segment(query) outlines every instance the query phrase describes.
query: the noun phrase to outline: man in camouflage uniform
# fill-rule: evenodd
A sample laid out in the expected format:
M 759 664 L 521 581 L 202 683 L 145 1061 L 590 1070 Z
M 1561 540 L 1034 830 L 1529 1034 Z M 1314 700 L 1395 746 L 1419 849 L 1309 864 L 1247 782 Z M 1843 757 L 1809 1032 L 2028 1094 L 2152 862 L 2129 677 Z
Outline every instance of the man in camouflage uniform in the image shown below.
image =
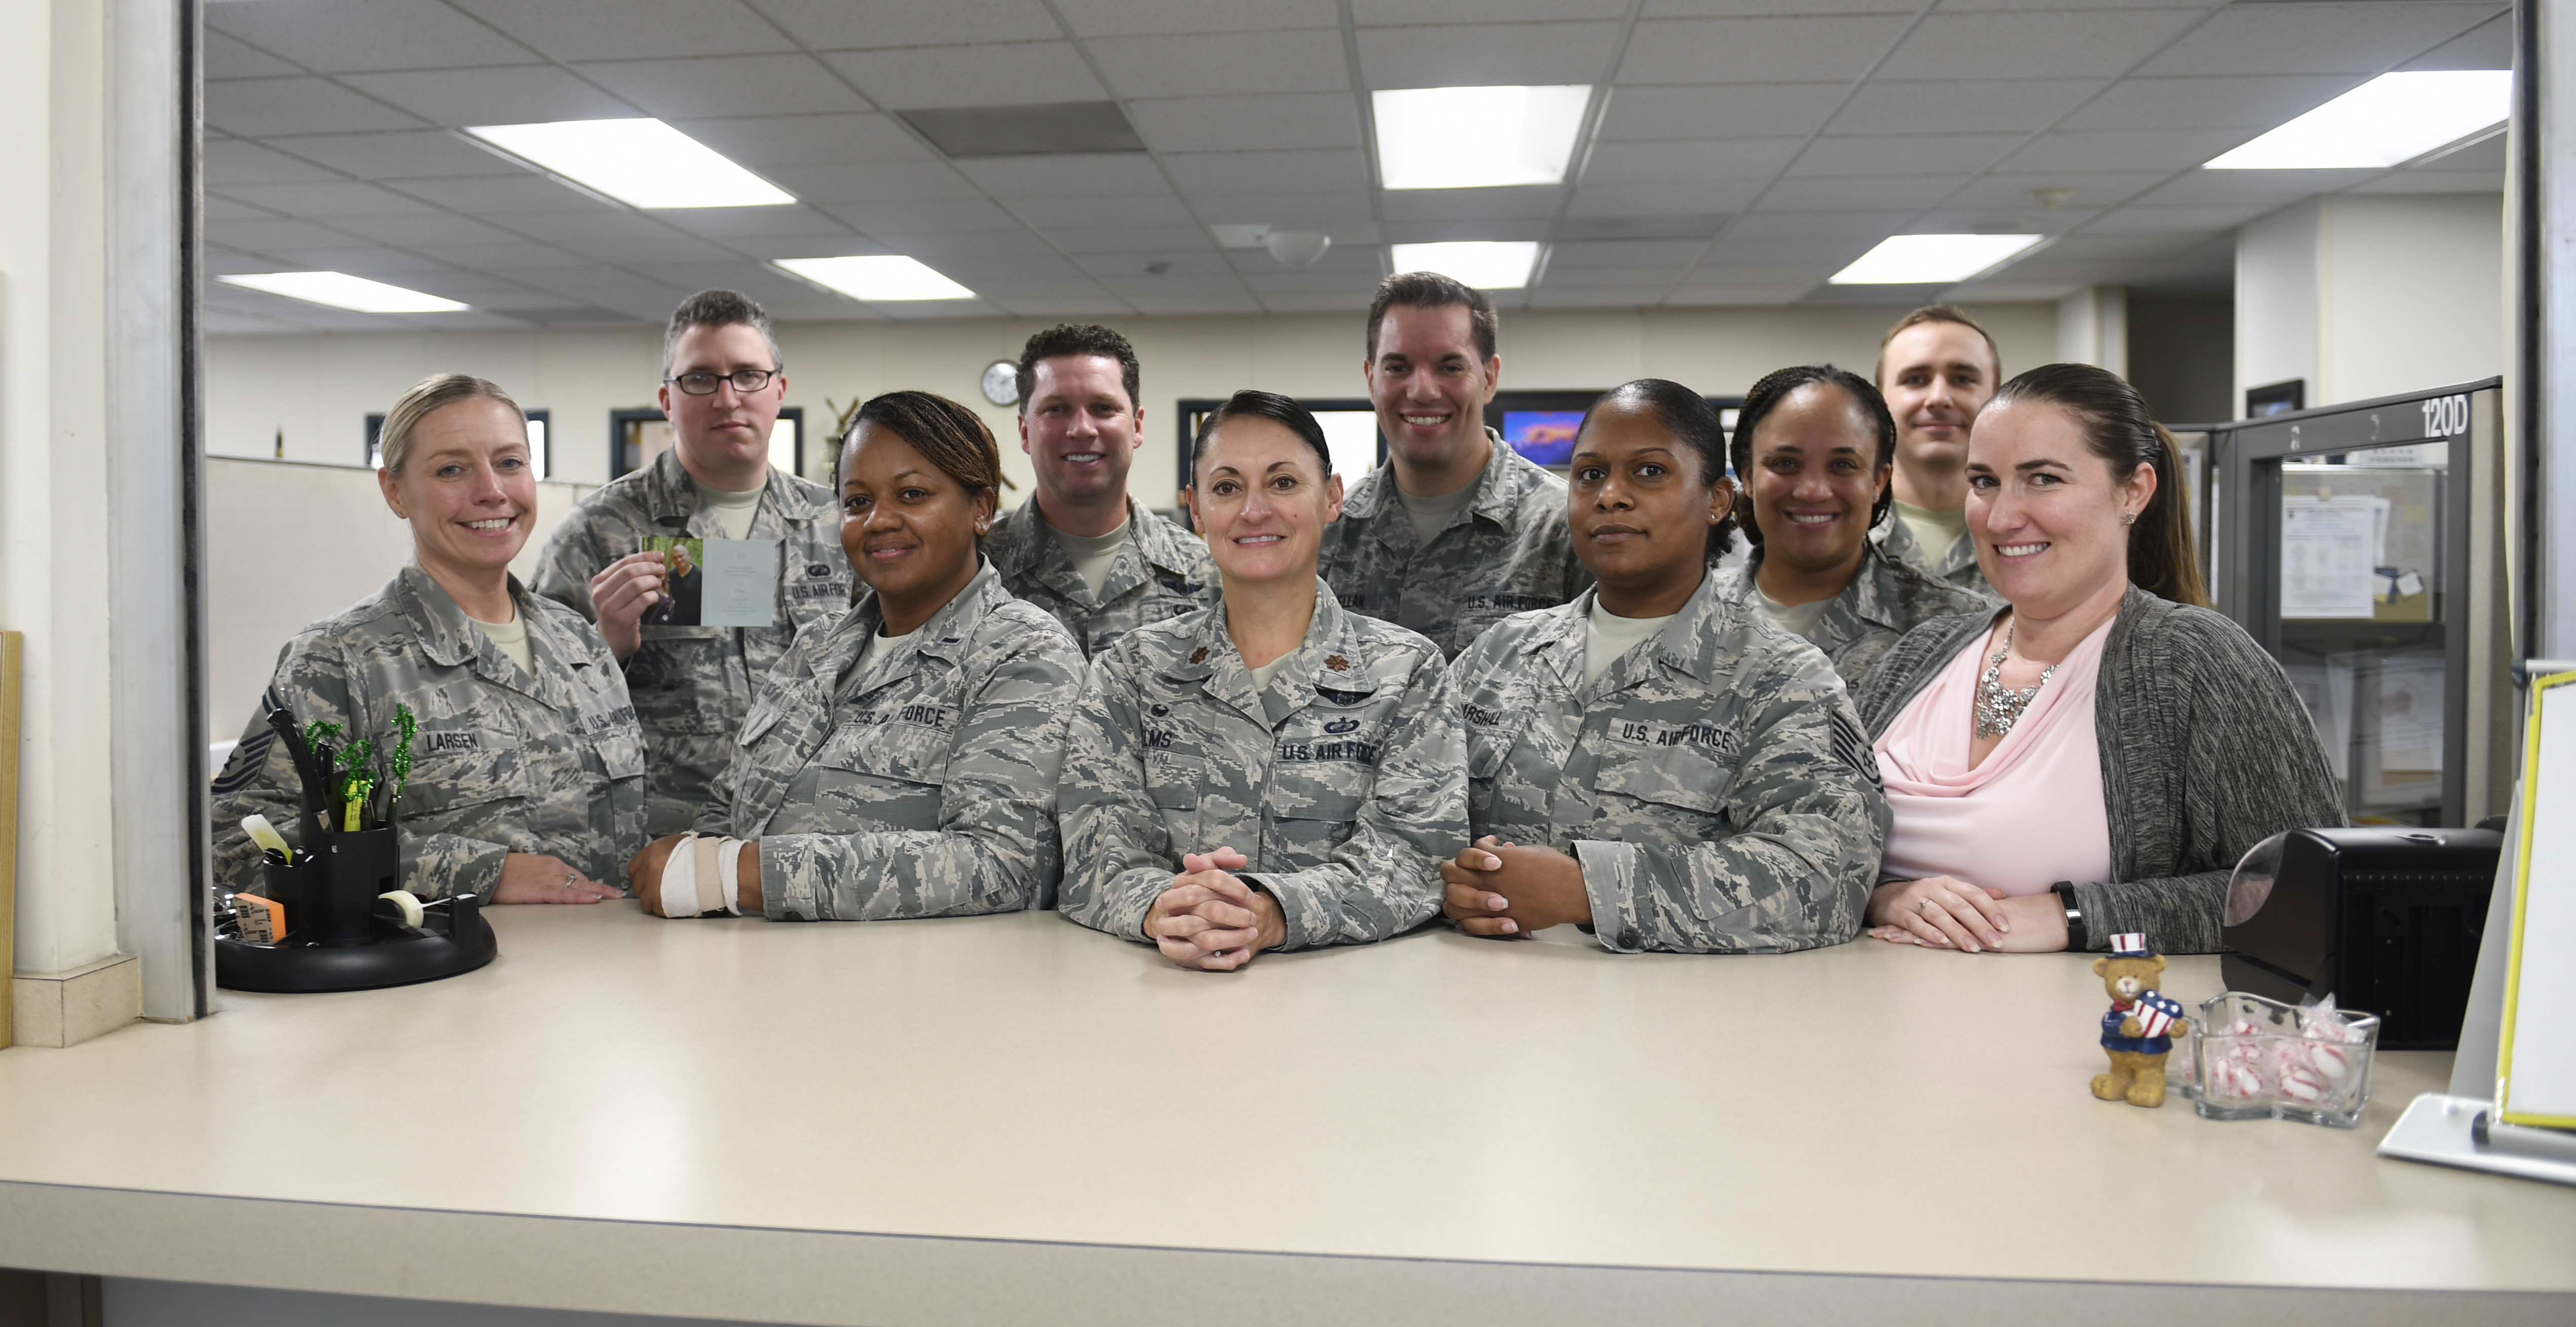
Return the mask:
M 1566 519 L 1566 483 L 1518 454 L 1483 424 L 1483 409 L 1496 390 L 1500 370 L 1494 309 L 1482 293 L 1436 273 L 1405 273 L 1382 281 L 1371 306 L 1365 374 L 1390 459 L 1350 488 L 1339 520 L 1324 530 L 1320 573 L 1350 611 L 1391 621 L 1427 636 L 1452 657 L 1487 627 L 1512 613 L 1563 604 L 1590 584 L 1591 576 L 1575 558 Z
M 649 829 L 655 835 L 687 830 L 711 801 L 711 784 L 724 767 L 757 683 L 799 634 L 849 607 L 853 576 L 839 542 L 836 504 L 829 489 L 770 466 L 768 441 L 784 397 L 783 365 L 761 307 L 733 291 L 711 290 L 691 296 L 672 314 L 658 402 L 673 425 L 674 445 L 647 465 L 586 496 L 554 531 L 541 555 L 534 589 L 592 619 L 621 663 L 643 728 L 650 767 Z M 662 563 L 642 542 L 657 535 L 781 540 L 781 580 L 772 625 L 763 629 L 645 624 L 641 618 L 663 592 Z
M 1580 896 L 1564 909 L 1613 951 L 1778 952 L 1842 943 L 1857 934 L 1890 823 L 1875 761 L 1844 687 L 1818 651 L 1735 605 L 1712 575 L 1658 635 L 1629 649 L 1589 685 L 1582 684 L 1590 594 L 1567 606 L 1511 618 L 1456 661 L 1450 673 L 1467 729 L 1472 831 L 1578 867 Z M 1444 871 L 1451 916 L 1518 916 L 1512 909 L 1488 910 L 1484 880 L 1454 866 Z M 1497 870 L 1492 899 L 1513 892 Z
M 1967 447 L 1975 417 L 2000 386 L 2000 356 L 1991 336 L 1965 312 L 1949 305 L 1930 305 L 1908 312 L 1883 337 L 1876 383 L 1898 423 L 1898 444 L 1893 482 L 1894 514 L 1869 535 L 1888 556 L 1936 578 L 1980 594 L 1991 594 L 1978 563 L 1974 538 L 1964 531 Z
M 548 855 L 594 882 L 622 881 L 626 859 L 644 840 L 645 767 L 642 735 L 614 658 L 575 613 L 509 585 L 535 667 L 533 677 L 510 659 L 417 564 L 406 566 L 376 597 L 305 629 L 285 647 L 263 703 L 213 785 L 216 877 L 230 890 L 263 892 L 262 851 L 239 825 L 243 817 L 257 812 L 293 842 L 299 840 L 300 783 L 287 747 L 265 720 L 265 709 L 283 706 L 301 726 L 324 721 L 342 726 L 341 745 L 360 739 L 391 749 L 397 704 L 408 706 L 417 720 L 413 770 L 397 804 L 403 887 L 424 898 L 473 893 L 490 903 L 509 854 Z
M 1417 634 L 1345 612 L 1328 588 L 1320 587 L 1309 631 L 1284 668 L 1259 693 L 1225 627 L 1222 607 L 1140 629 L 1097 656 L 1068 732 L 1058 799 L 1067 871 L 1060 906 L 1066 917 L 1110 934 L 1143 941 L 1146 914 L 1183 869 L 1182 856 L 1232 848 L 1249 861 L 1234 874 L 1276 902 L 1284 950 L 1370 942 L 1401 934 L 1438 911 L 1437 862 L 1466 842 L 1464 754 L 1439 652 Z
M 1990 597 L 1940 579 L 1864 540 L 1860 565 L 1850 584 L 1828 604 L 1804 637 L 1823 652 L 1851 691 L 1856 692 L 1872 667 L 1908 631 L 1925 620 L 1997 606 Z M 1762 553 L 1757 547 L 1746 562 L 1711 573 L 1721 582 L 1721 593 L 1749 614 L 1758 614 L 1758 574 Z
M 1128 496 L 1128 472 L 1142 440 L 1139 362 L 1128 340 L 1107 326 L 1067 324 L 1041 331 L 1026 341 L 1018 366 L 1018 428 L 1023 451 L 1032 458 L 1036 489 L 1029 501 L 996 519 L 983 547 L 1010 592 L 1046 610 L 1066 625 L 1088 658 L 1137 627 L 1175 617 L 1213 601 L 1216 577 L 1203 542 Z
M 1054 802 L 1065 723 L 1082 686 L 1083 658 L 1058 622 L 1006 592 L 989 565 L 962 592 L 898 643 L 867 657 L 883 621 L 872 594 L 830 626 L 797 640 L 745 720 L 738 757 L 715 784 L 716 801 L 698 824 L 699 833 L 757 839 L 761 911 L 776 920 L 855 920 L 975 914 L 1051 907 L 1060 868 Z

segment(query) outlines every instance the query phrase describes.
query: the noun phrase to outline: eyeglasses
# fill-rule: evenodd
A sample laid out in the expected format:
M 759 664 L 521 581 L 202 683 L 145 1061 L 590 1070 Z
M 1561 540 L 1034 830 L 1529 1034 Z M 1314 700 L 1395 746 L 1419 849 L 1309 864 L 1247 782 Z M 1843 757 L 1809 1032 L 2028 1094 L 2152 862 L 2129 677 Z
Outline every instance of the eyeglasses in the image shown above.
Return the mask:
M 726 374 L 703 371 L 690 372 L 663 379 L 665 383 L 675 385 L 685 394 L 696 396 L 711 396 L 716 392 L 719 382 L 730 382 L 738 394 L 748 395 L 761 391 L 776 375 L 776 371 L 753 368 L 745 368 Z

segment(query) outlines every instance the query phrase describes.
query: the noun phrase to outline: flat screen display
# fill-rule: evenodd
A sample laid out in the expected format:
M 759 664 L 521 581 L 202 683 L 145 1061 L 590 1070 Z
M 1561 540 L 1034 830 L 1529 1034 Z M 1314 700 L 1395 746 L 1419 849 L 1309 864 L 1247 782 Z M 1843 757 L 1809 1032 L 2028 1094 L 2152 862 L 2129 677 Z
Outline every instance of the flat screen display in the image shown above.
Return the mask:
M 1503 434 L 1506 442 L 1525 458 L 1541 466 L 1563 466 L 1570 463 L 1576 437 L 1584 412 L 1579 410 L 1505 410 Z

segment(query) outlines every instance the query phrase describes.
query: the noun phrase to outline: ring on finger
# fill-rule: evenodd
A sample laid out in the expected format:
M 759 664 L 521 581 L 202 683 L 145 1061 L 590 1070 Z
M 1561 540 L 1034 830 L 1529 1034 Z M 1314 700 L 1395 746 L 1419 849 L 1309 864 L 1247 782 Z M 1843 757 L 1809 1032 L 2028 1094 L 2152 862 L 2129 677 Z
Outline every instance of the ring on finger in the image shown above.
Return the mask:
M 1928 895 L 1918 900 L 1918 909 L 1927 915 L 1935 912 L 1935 900 Z

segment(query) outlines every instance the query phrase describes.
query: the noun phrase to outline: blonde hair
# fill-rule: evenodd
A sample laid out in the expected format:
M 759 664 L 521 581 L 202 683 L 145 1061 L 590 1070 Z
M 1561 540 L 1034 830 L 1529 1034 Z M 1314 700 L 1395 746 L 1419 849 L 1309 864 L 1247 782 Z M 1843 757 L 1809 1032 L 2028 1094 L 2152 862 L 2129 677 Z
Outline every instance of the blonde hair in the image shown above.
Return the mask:
M 448 373 L 425 378 L 405 391 L 390 407 L 379 430 L 379 449 L 385 472 L 398 477 L 409 446 L 411 431 L 428 415 L 449 405 L 477 399 L 497 401 L 523 420 L 526 414 L 505 390 L 493 382 L 466 374 Z

